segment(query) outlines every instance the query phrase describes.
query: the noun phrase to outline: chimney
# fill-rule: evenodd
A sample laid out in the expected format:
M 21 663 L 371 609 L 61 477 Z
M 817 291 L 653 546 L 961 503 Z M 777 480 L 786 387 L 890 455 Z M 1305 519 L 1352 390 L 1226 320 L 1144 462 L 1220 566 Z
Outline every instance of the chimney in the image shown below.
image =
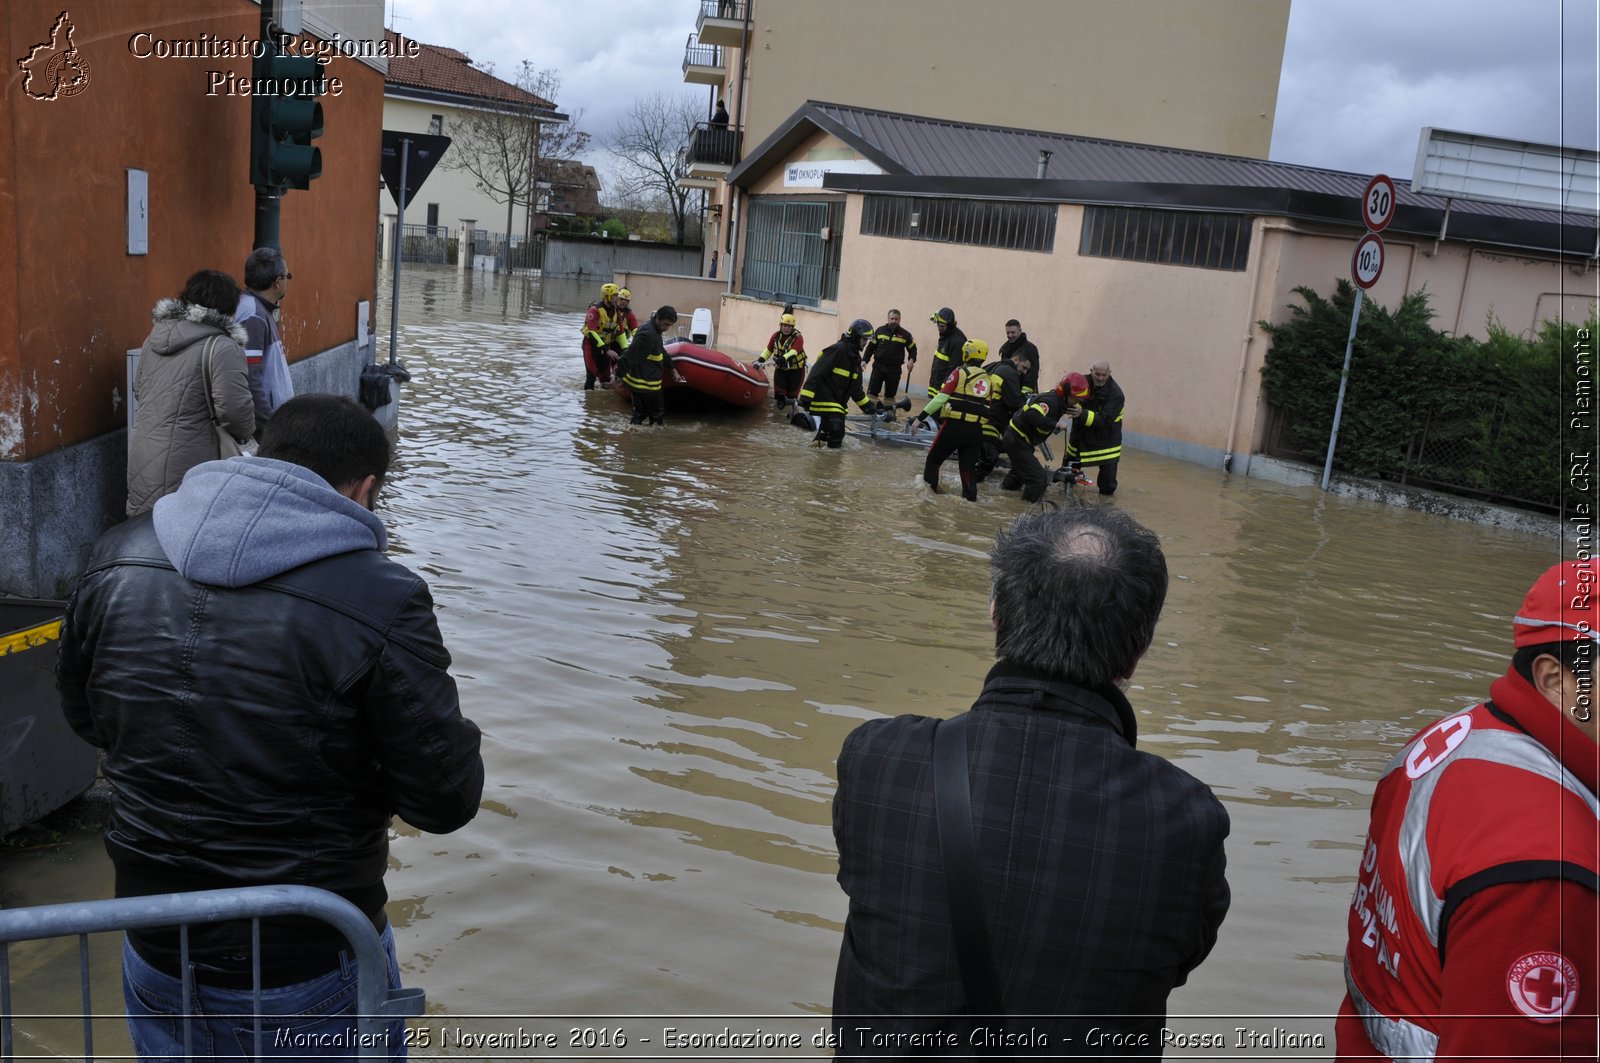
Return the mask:
M 1040 149 L 1038 159 L 1037 178 L 1041 180 L 1045 179 L 1047 174 L 1050 159 L 1053 153 L 1050 150 Z

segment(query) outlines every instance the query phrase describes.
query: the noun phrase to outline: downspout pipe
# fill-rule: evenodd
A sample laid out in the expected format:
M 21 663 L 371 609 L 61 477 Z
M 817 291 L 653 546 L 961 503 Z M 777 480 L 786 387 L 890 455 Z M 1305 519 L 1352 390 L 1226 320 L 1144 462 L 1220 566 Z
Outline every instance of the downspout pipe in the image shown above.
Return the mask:
M 724 229 L 726 242 L 724 258 L 727 264 L 724 290 L 732 295 L 737 267 L 737 249 L 742 227 L 742 192 L 727 184 L 728 200 L 725 208 L 727 216 Z M 739 96 L 735 111 L 734 122 L 739 148 L 737 162 L 742 161 L 745 144 L 743 115 L 749 87 L 749 60 L 754 0 L 744 0 L 744 28 L 740 51 Z

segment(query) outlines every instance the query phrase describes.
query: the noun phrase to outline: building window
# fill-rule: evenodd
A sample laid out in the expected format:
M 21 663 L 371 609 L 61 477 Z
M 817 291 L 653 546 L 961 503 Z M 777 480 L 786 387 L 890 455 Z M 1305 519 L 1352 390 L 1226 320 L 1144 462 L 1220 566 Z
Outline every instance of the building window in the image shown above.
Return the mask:
M 741 282 L 743 295 L 813 306 L 837 298 L 844 204 L 843 200 L 815 201 L 799 200 L 786 196 L 756 197 L 750 201 Z
M 1140 208 L 1086 206 L 1084 213 L 1079 251 L 1080 255 L 1235 271 L 1245 271 L 1249 255 L 1252 218 L 1245 215 L 1175 211 Z
M 432 135 L 440 135 L 443 131 L 443 116 L 436 114 L 431 116 L 428 133 Z
M 860 231 L 866 235 L 955 243 L 1050 253 L 1053 247 L 1058 207 L 1054 204 L 1047 204 L 866 194 Z

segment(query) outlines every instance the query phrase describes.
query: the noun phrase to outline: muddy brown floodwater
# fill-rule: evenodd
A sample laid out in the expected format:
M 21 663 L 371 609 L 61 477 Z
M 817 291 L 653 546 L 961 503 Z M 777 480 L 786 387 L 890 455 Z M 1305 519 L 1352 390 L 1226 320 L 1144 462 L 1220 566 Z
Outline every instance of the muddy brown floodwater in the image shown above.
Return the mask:
M 841 452 L 819 452 L 769 409 L 671 420 L 666 429 L 626 432 L 626 408 L 610 393 L 582 391 L 575 292 L 542 292 L 530 282 L 412 266 L 403 285 L 401 348 L 415 379 L 406 389 L 398 464 L 383 497 L 395 556 L 430 580 L 466 712 L 484 728 L 488 783 L 478 819 L 448 838 L 396 827 L 388 883 L 402 966 L 429 993 L 431 1053 L 466 1054 L 462 1033 L 530 1029 L 523 1016 L 743 1016 L 701 1024 L 818 1030 L 825 1020 L 843 916 L 830 828 L 835 756 L 848 730 L 879 713 L 950 714 L 967 708 L 991 662 L 985 556 L 995 532 L 1024 507 L 988 484 L 976 506 L 919 487 L 921 451 L 851 438 Z M 1322 1033 L 1330 1050 L 1348 900 L 1373 781 L 1400 741 L 1425 720 L 1475 701 L 1504 666 L 1511 615 L 1532 578 L 1555 558 L 1556 542 L 1266 483 L 1135 451 L 1124 458 L 1118 504 L 1161 534 L 1173 578 L 1166 613 L 1131 690 L 1142 744 L 1213 786 L 1233 817 L 1228 852 L 1233 904 L 1214 954 L 1171 999 L 1172 1029 L 1191 1034 Z M 96 836 L 80 831 L 63 846 L 5 856 L 0 891 L 9 905 L 109 896 L 111 871 Z M 644 1055 L 662 1048 L 663 1028 L 687 1021 L 552 1018 L 566 1052 L 607 1056 L 617 1029 Z M 14 979 L 41 999 L 76 991 L 69 947 L 14 950 Z M 120 1007 L 115 947 L 95 945 L 96 1011 Z M 96 1027 L 102 1051 L 119 1051 L 119 1019 Z M 1271 1048 L 1210 1053 L 1207 1058 L 1251 1058 Z M 654 306 L 642 281 L 634 302 Z

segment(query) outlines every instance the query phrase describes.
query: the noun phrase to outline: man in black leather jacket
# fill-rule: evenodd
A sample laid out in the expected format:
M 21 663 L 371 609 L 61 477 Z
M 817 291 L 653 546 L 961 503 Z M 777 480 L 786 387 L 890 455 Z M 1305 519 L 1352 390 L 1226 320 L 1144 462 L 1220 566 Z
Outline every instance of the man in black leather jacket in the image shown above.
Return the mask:
M 102 535 L 66 609 L 57 680 L 66 717 L 80 736 L 105 750 L 102 771 L 114 794 L 106 838 L 119 897 L 270 884 L 321 886 L 350 900 L 366 914 L 389 950 L 391 983 L 398 982 L 384 884 L 391 816 L 434 834 L 455 831 L 474 817 L 484 785 L 479 728 L 463 717 L 426 582 L 385 555 L 386 531 L 372 510 L 390 459 L 387 439 L 368 411 L 346 398 L 309 394 L 280 406 L 262 439 L 259 455 L 200 464 L 148 514 Z M 349 1028 L 355 976 L 343 936 L 318 920 L 263 920 L 261 980 L 288 1013 L 322 1016 L 333 1032 Z M 182 1055 L 177 931 L 131 931 L 123 962 L 130 1031 L 140 1058 Z M 237 1023 L 208 1017 L 250 1008 L 250 929 L 246 922 L 191 926 L 188 955 L 199 987 L 203 1054 L 233 1055 Z

